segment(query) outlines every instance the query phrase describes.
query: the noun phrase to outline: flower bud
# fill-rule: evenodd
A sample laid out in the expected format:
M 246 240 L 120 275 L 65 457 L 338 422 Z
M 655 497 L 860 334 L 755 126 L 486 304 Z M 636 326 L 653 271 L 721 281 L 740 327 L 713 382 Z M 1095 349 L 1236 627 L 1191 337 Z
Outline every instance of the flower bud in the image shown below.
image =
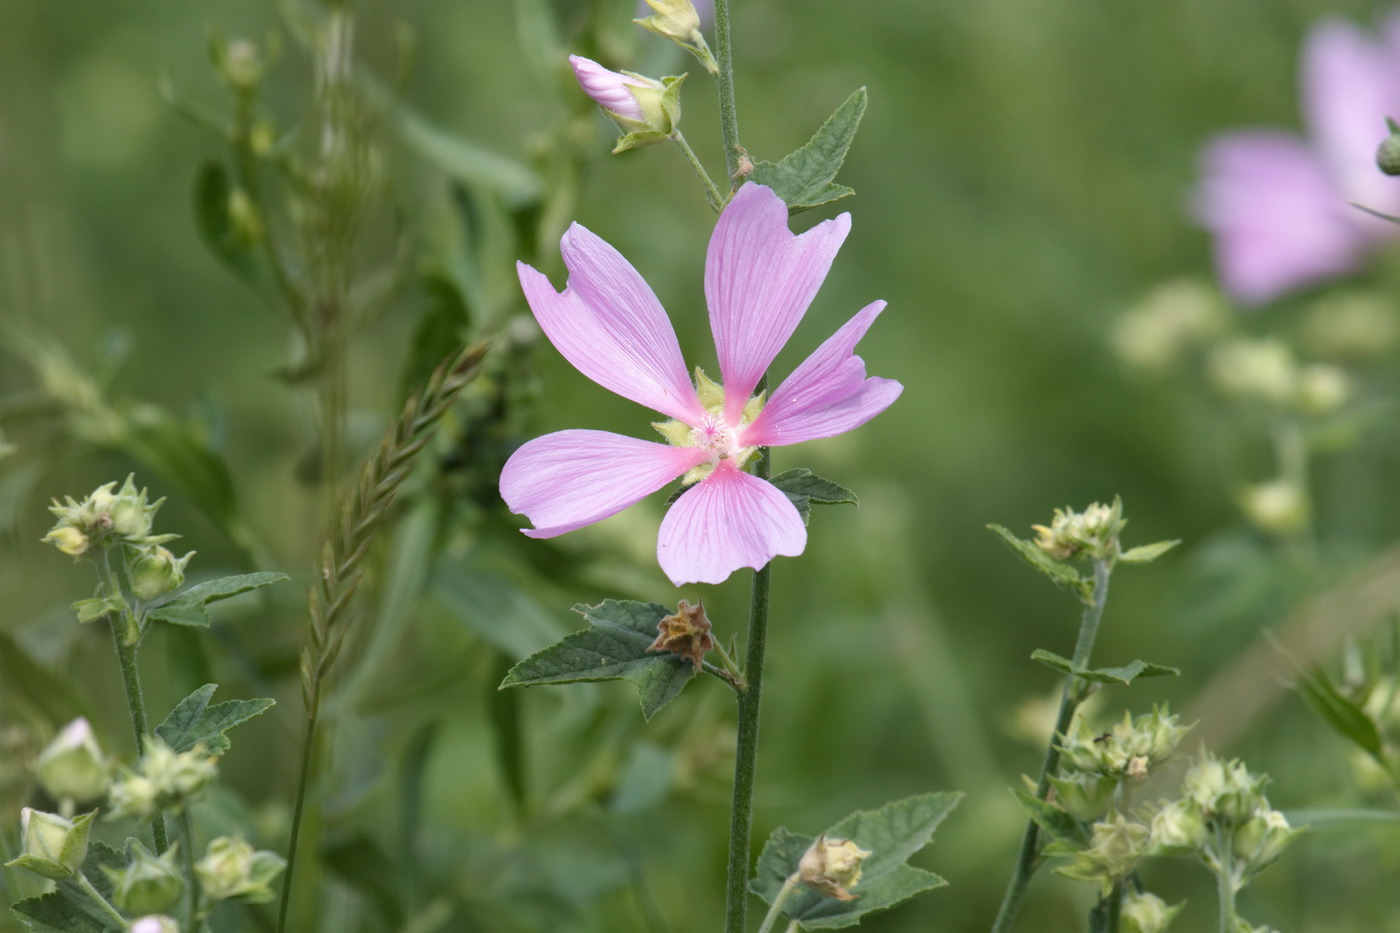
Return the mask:
M 1304 828 L 1291 828 L 1285 816 L 1279 811 L 1260 807 L 1247 821 L 1236 828 L 1231 841 L 1234 854 L 1249 874 L 1256 873 L 1273 862 Z
M 173 918 L 163 915 L 148 915 L 135 920 L 128 928 L 126 933 L 180 933 L 180 926 Z
M 718 67 L 700 30 L 700 16 L 692 0 L 644 0 L 653 11 L 653 15 L 632 20 L 638 25 L 673 41 L 694 54 L 712 75 L 718 72 Z
M 214 901 L 237 897 L 256 903 L 270 901 L 274 896 L 268 885 L 285 868 L 285 860 L 275 853 L 265 850 L 256 851 L 240 836 L 223 836 L 210 842 L 205 856 L 194 867 L 205 895 Z
M 1068 776 L 1053 776 L 1049 779 L 1055 791 L 1054 801 L 1076 819 L 1085 822 L 1097 820 L 1106 813 L 1112 800 L 1117 781 L 1111 777 L 1094 773 L 1077 772 Z
M 109 767 L 87 720 L 81 717 L 67 725 L 60 733 L 37 757 L 35 767 L 39 782 L 46 792 L 56 800 L 83 802 L 99 799 L 105 793 Z
M 1151 853 L 1155 855 L 1186 856 L 1196 854 L 1207 842 L 1207 829 L 1201 808 L 1194 800 L 1182 799 L 1165 804 L 1152 819 L 1150 829 L 1150 841 Z
M 1146 852 L 1149 829 L 1116 813 L 1112 822 L 1099 822 L 1094 825 L 1089 847 L 1076 853 L 1070 863 L 1055 869 L 1058 873 L 1077 880 L 1097 881 L 1105 896 L 1114 883 L 1127 876 Z
M 1183 780 L 1182 789 L 1187 798 L 1193 801 L 1209 816 L 1218 818 L 1228 825 L 1236 825 L 1250 818 L 1256 809 L 1268 806 L 1263 791 L 1268 777 L 1251 775 L 1242 762 L 1235 760 L 1225 763 L 1208 754 L 1188 771 Z
M 58 517 L 58 523 L 43 539 L 70 555 L 79 556 L 94 548 L 103 549 L 119 542 L 135 544 L 159 544 L 175 536 L 150 536 L 153 515 L 164 500 L 148 503 L 146 489 L 136 490 L 133 475 L 128 477 L 121 489 L 114 492 L 115 483 L 108 483 L 96 490 L 80 503 L 68 496 L 62 504 L 55 499 L 49 510 Z
M 88 550 L 90 540 L 87 534 L 76 528 L 69 526 L 59 526 L 51 530 L 41 541 L 51 544 L 63 553 L 76 557 L 80 556 Z
M 147 545 L 135 549 L 128 557 L 129 576 L 131 583 L 131 591 L 138 599 L 149 601 L 174 590 L 183 584 L 185 568 L 195 552 L 190 552 L 181 558 L 175 558 L 172 552 L 160 545 Z
M 1276 338 L 1251 339 L 1239 338 L 1220 344 L 1212 354 L 1210 360 L 1210 373 L 1217 387 L 1224 394 L 1247 400 L 1253 400 L 1280 407 L 1292 406 L 1297 386 L 1297 368 L 1290 349 Z
M 1067 764 L 1083 772 L 1103 774 L 1117 780 L 1125 778 L 1140 780 L 1172 754 L 1182 738 L 1192 727 L 1179 725 L 1179 717 L 1170 714 L 1167 707 L 1163 706 L 1134 719 L 1126 711 L 1122 720 L 1107 732 L 1097 733 L 1081 716 L 1073 730 L 1065 735 L 1061 750 Z
M 1183 904 L 1170 907 L 1161 899 L 1148 892 L 1130 892 L 1125 896 L 1120 917 L 1120 933 L 1164 933 L 1171 921 L 1182 910 Z
M 170 909 L 177 904 L 184 890 L 183 875 L 174 860 L 179 842 L 174 843 L 161 857 L 154 855 L 135 839 L 128 839 L 127 845 L 128 863 L 125 869 L 119 871 L 104 865 L 101 870 L 113 881 L 115 904 L 127 914 L 151 914 Z
M 1242 510 L 1251 523 L 1264 532 L 1285 537 L 1296 534 L 1306 528 L 1310 513 L 1309 503 L 1305 491 L 1296 483 L 1287 479 L 1280 478 L 1274 480 L 1249 486 L 1240 493 L 1238 500 Z
M 1051 526 L 1032 525 L 1038 536 L 1035 544 L 1049 555 L 1059 560 L 1067 560 L 1081 557 L 1091 559 L 1111 559 L 1118 554 L 1118 536 L 1127 523 L 1123 518 L 1121 501 L 1115 500 L 1112 505 L 1092 504 L 1081 513 L 1069 509 L 1055 510 Z
M 619 127 L 623 133 L 612 152 L 617 153 L 639 146 L 664 141 L 672 136 L 680 119 L 679 89 L 685 75 L 658 80 L 628 72 L 614 72 L 589 59 L 574 55 L 569 59 L 581 87 Z
M 1126 366 L 1148 374 L 1162 373 L 1174 366 L 1189 349 L 1218 334 L 1224 327 L 1228 318 L 1219 294 L 1204 283 L 1190 279 L 1178 279 L 1159 285 L 1116 321 L 1110 334 L 1111 347 Z
M 1336 366 L 1324 364 L 1315 364 L 1303 368 L 1299 373 L 1298 396 L 1298 406 L 1304 413 L 1312 415 L 1325 415 L 1337 410 L 1347 401 L 1351 393 L 1350 382 L 1345 371 Z
M 1400 317 L 1393 302 L 1375 294 L 1359 292 L 1330 294 L 1312 304 L 1303 322 L 1302 338 L 1309 353 L 1328 359 L 1372 360 L 1391 354 L 1400 342 Z
M 23 868 L 50 879 L 59 880 L 73 877 L 80 869 L 87 856 L 90 825 L 97 813 L 96 809 L 70 821 L 58 815 L 24 807 L 21 812 L 22 852 L 17 858 L 5 863 L 5 867 Z
M 824 832 L 812 843 L 800 860 L 798 874 L 803 882 L 826 897 L 832 897 L 843 901 L 854 900 L 859 895 L 853 895 L 848 891 L 857 884 L 861 875 L 861 862 L 873 853 L 861 848 L 852 840 L 829 839 Z
M 112 816 L 145 819 L 166 808 L 178 808 L 213 782 L 217 776 L 217 759 L 199 745 L 189 751 L 177 753 L 172 750 L 156 735 L 146 739 L 146 750 L 135 770 L 112 784 L 109 790 Z
M 1391 130 L 1390 134 L 1380 143 L 1376 155 L 1376 165 L 1384 173 L 1391 176 L 1400 175 L 1400 132 L 1393 121 L 1387 120 Z

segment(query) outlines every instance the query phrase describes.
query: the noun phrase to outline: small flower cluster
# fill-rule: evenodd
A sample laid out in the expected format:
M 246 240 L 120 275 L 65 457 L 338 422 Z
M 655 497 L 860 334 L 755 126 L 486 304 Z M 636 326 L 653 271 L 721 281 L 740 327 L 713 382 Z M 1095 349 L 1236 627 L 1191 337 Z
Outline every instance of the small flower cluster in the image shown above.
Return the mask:
M 134 770 L 128 770 L 110 786 L 109 795 L 112 806 L 111 816 L 147 819 L 167 809 L 178 810 L 193 797 L 213 783 L 217 776 L 217 759 L 200 744 L 186 752 L 176 752 L 157 736 L 146 738 L 146 750 Z
M 1064 510 L 1056 509 L 1050 526 L 1032 525 L 1038 536 L 1035 544 L 1048 555 L 1058 560 L 1067 560 L 1079 558 L 1094 560 L 1114 560 L 1119 552 L 1118 538 L 1126 524 L 1120 500 L 1110 505 L 1092 504 L 1081 513 L 1068 507 Z

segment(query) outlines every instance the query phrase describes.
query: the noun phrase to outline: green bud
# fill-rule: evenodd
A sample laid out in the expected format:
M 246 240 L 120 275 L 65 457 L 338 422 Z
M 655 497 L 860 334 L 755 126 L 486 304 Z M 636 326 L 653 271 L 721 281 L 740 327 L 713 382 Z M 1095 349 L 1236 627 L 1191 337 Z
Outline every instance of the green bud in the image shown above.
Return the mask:
M 1120 933 L 1164 933 L 1172 920 L 1181 910 L 1184 904 L 1169 907 L 1163 900 L 1148 892 L 1130 892 L 1124 897 L 1120 920 Z
M 645 0 L 654 12 L 651 16 L 632 20 L 638 25 L 671 40 L 692 53 L 713 74 L 718 74 L 718 66 L 700 30 L 700 19 L 692 0 Z
M 829 838 L 823 832 L 803 854 L 799 864 L 798 874 L 803 883 L 825 896 L 844 901 L 853 900 L 858 896 L 849 893 L 849 889 L 855 887 L 861 877 L 861 862 L 873 853 L 858 846 L 854 841 L 841 839 Z
M 22 853 L 17 858 L 5 863 L 5 867 L 23 868 L 52 880 L 60 880 L 73 877 L 80 869 L 87 856 L 90 825 L 97 813 L 96 809 L 70 821 L 60 816 L 26 807 L 21 811 Z
M 1262 531 L 1284 537 L 1294 535 L 1306 528 L 1310 514 L 1310 506 L 1305 490 L 1292 480 L 1281 478 L 1252 485 L 1242 490 L 1238 497 L 1240 507 L 1249 521 Z
M 1248 874 L 1256 873 L 1277 859 L 1288 845 L 1304 831 L 1304 827 L 1291 828 L 1285 816 L 1279 811 L 1260 807 L 1248 820 L 1235 829 L 1231 842 L 1235 857 Z
M 1067 776 L 1053 776 L 1049 779 L 1055 791 L 1054 801 L 1076 819 L 1085 822 L 1096 820 L 1103 816 L 1109 808 L 1117 782 L 1114 778 L 1105 775 L 1080 771 Z
M 114 817 L 150 818 L 162 809 L 182 807 L 188 800 L 211 784 L 217 777 L 217 759 L 199 745 L 190 751 L 175 753 L 157 735 L 146 738 L 146 750 L 134 771 L 129 771 L 109 788 L 109 797 Z
M 50 796 L 59 801 L 88 802 L 102 797 L 106 790 L 109 767 L 87 720 L 81 717 L 67 725 L 53 741 L 37 757 L 35 767 L 39 783 Z
M 1065 736 L 1061 749 L 1066 762 L 1081 772 L 1102 774 L 1117 780 L 1127 779 L 1142 780 L 1173 753 L 1182 738 L 1192 727 L 1179 725 L 1179 717 L 1170 714 L 1167 707 L 1163 706 L 1134 719 L 1126 711 L 1122 720 L 1107 732 L 1100 733 L 1090 728 L 1086 720 L 1080 718 L 1071 732 Z
M 1400 175 L 1400 132 L 1397 132 L 1394 122 L 1388 121 L 1392 132 L 1380 143 L 1376 155 L 1376 165 L 1384 173 L 1391 176 Z
M 1149 831 L 1147 827 L 1128 819 L 1121 814 L 1115 814 L 1113 822 L 1099 822 L 1094 825 L 1089 847 L 1076 853 L 1069 864 L 1056 868 L 1056 872 L 1072 879 L 1098 882 L 1103 896 L 1107 895 L 1115 883 L 1128 875 L 1146 852 Z
M 1347 401 L 1351 393 L 1350 381 L 1345 371 L 1336 366 L 1325 364 L 1314 364 L 1303 368 L 1299 373 L 1298 406 L 1307 415 L 1324 415 L 1334 412 Z
M 1219 345 L 1212 354 L 1209 363 L 1211 376 L 1218 389 L 1227 396 L 1256 401 L 1278 407 L 1292 407 L 1297 391 L 1297 367 L 1290 349 L 1276 338 L 1247 339 L 1237 338 Z
M 1262 790 L 1268 781 L 1268 777 L 1251 775 L 1242 762 L 1235 760 L 1225 763 L 1206 752 L 1200 761 L 1189 770 L 1183 779 L 1182 790 L 1186 797 L 1196 803 L 1208 817 L 1218 818 L 1228 826 L 1235 826 L 1249 819 L 1257 808 L 1269 806 Z
M 153 516 L 164 500 L 147 503 L 147 490 L 134 487 L 134 476 L 128 476 L 121 489 L 114 492 L 116 483 L 108 483 L 96 490 L 80 503 L 67 496 L 62 504 L 55 499 L 49 510 L 58 517 L 58 522 L 43 540 L 76 557 L 86 553 L 92 548 L 103 549 L 120 542 L 142 545 L 162 543 L 176 536 L 151 536 Z
M 1191 279 L 1177 279 L 1158 286 L 1114 323 L 1109 339 L 1112 348 L 1125 366 L 1146 374 L 1164 373 L 1177 364 L 1188 350 L 1219 334 L 1228 323 L 1228 315 L 1218 292 L 1204 283 Z
M 174 861 L 179 842 L 174 843 L 161 857 L 154 855 L 135 839 L 127 839 L 127 850 L 129 861 L 125 869 L 119 871 L 104 865 L 101 870 L 113 881 L 115 903 L 123 911 L 130 914 L 151 914 L 170 909 L 178 903 L 184 890 L 184 877 Z
M 128 566 L 132 592 L 138 599 L 149 601 L 176 589 L 184 583 L 184 570 L 195 552 L 190 552 L 181 558 L 175 558 L 172 552 L 160 545 L 147 545 L 136 548 L 128 556 Z
M 255 850 L 240 836 L 223 836 L 210 842 L 205 856 L 194 867 L 205 895 L 214 901 L 238 897 L 250 902 L 265 902 L 273 899 L 274 895 L 268 886 L 285 866 L 285 860 L 275 853 L 265 850 Z
M 1122 516 L 1122 503 L 1116 498 L 1112 505 L 1092 504 L 1081 513 L 1069 508 L 1055 510 L 1051 526 L 1031 526 L 1039 534 L 1035 544 L 1056 560 L 1067 560 L 1076 558 L 1099 559 L 1113 559 L 1118 554 L 1118 537 L 1127 522 Z
M 83 555 L 88 549 L 90 542 L 88 535 L 76 528 L 69 526 L 57 526 L 45 535 L 42 541 L 51 544 L 64 553 L 76 557 Z
M 1207 829 L 1201 808 L 1194 800 L 1182 799 L 1165 804 L 1153 817 L 1150 828 L 1150 841 L 1151 853 L 1155 855 L 1186 856 L 1193 855 L 1200 851 L 1207 841 Z
M 180 933 L 180 926 L 173 918 L 163 915 L 147 915 L 132 922 L 127 929 L 127 933 Z

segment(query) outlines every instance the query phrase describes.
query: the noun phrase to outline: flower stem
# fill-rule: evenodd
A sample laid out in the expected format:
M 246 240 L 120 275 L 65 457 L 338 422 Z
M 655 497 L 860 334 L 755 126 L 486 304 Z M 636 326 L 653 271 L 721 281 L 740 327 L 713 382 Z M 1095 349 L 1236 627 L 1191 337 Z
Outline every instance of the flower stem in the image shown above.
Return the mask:
M 729 15 L 729 0 L 715 0 L 714 7 L 715 20 L 716 54 L 718 69 L 716 80 L 726 163 L 731 190 L 737 189 L 740 163 L 741 148 L 739 140 L 734 88 Z
M 753 573 L 748 641 L 744 672 L 745 686 L 737 691 L 738 713 L 735 773 L 727 866 L 725 933 L 743 933 L 746 929 L 752 807 L 757 758 L 760 706 L 770 602 L 771 562 Z M 765 481 L 771 476 L 771 450 L 763 447 L 755 467 L 755 475 Z M 766 376 L 757 389 L 761 392 L 766 382 Z M 718 0 L 717 8 L 726 1 Z
M 1120 933 L 1121 912 L 1124 893 L 1124 882 L 1120 879 L 1113 886 L 1108 899 L 1105 925 L 1104 929 L 1105 933 Z
M 100 909 L 117 923 L 119 928 L 125 930 L 128 925 L 127 919 L 104 897 L 96 889 L 82 872 L 78 871 L 74 876 L 74 880 L 78 887 L 98 905 Z
M 1215 835 L 1216 839 L 1216 857 L 1219 866 L 1216 873 L 1219 906 L 1218 921 L 1218 933 L 1231 933 L 1236 918 L 1235 905 L 1236 889 L 1234 883 L 1233 858 L 1230 841 L 1226 836 L 1222 827 L 1217 826 Z
M 725 199 L 686 140 L 679 129 L 675 129 L 671 137 L 678 146 L 697 177 L 701 180 L 705 187 L 707 199 L 711 207 L 717 214 L 721 212 L 725 203 Z
M 717 640 L 714 649 L 721 661 L 724 670 L 729 676 L 730 683 L 738 689 L 743 689 L 745 683 L 742 671 L 733 660 L 721 642 Z
M 129 611 L 108 613 L 114 648 L 121 671 L 128 710 L 135 736 L 138 755 L 144 755 L 146 736 L 150 734 L 137 663 L 137 645 L 127 643 L 127 629 L 136 624 L 129 617 Z M 109 598 L 123 594 L 113 571 L 108 550 L 103 550 L 94 564 L 97 571 L 102 598 Z M 169 846 L 163 814 L 157 813 L 152 822 L 153 841 L 157 854 L 163 854 Z
M 197 929 L 197 898 L 199 882 L 196 877 L 194 868 L 195 856 L 195 845 L 193 823 L 188 805 L 181 808 L 179 819 L 183 849 L 183 861 L 187 901 L 187 914 L 189 930 Z
M 1028 820 L 1017 862 L 992 929 L 992 933 L 1009 933 L 1032 874 L 1038 866 L 1039 828 L 1033 820 Z M 1074 667 L 1082 667 L 1087 665 L 1102 617 L 1106 601 L 1112 564 L 1111 560 L 1100 558 L 1093 562 L 1093 589 L 1091 601 L 1084 611 L 1073 657 Z M 1060 754 L 1056 738 L 1067 730 L 1078 706 L 1085 696 L 1075 676 L 1071 675 L 1066 678 L 1056 723 L 1047 745 L 1037 785 L 1037 798 L 1044 800 L 1049 788 L 1049 779 L 1057 767 Z
M 799 882 L 799 876 L 795 874 L 786 879 L 783 885 L 771 904 L 770 908 L 759 929 L 758 933 L 770 933 L 781 911 L 783 905 L 796 887 Z
M 302 750 L 298 782 L 287 853 L 287 864 L 285 869 L 276 930 L 280 933 L 285 930 L 291 898 L 292 886 L 305 805 L 314 755 L 315 733 L 319 709 L 309 709 Z M 319 707 L 319 694 L 316 698 Z

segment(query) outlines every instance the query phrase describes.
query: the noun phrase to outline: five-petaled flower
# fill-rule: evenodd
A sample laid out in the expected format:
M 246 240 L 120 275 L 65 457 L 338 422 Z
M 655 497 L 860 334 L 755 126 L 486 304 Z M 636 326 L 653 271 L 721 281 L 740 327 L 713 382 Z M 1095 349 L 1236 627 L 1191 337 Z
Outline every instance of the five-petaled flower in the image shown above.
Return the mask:
M 1395 226 L 1361 211 L 1353 203 L 1388 214 L 1400 213 L 1400 181 L 1383 176 L 1374 165 L 1377 146 L 1386 134 L 1386 116 L 1400 116 L 1400 15 L 1385 23 L 1385 40 L 1374 40 L 1352 23 L 1326 18 L 1309 30 L 1302 56 L 1300 83 L 1310 141 L 1273 129 L 1249 129 L 1226 133 L 1211 141 L 1202 154 L 1203 178 L 1195 194 L 1194 213 L 1213 234 L 1217 270 L 1226 293 L 1245 304 L 1262 304 L 1305 285 L 1354 271 L 1371 247 L 1399 231 Z
M 518 269 L 524 293 L 544 333 L 568 361 L 597 384 L 673 419 L 654 425 L 668 443 L 660 444 L 596 430 L 565 430 L 526 442 L 505 464 L 499 486 L 511 510 L 526 515 L 536 527 L 523 533 L 536 538 L 555 537 L 613 515 L 681 476 L 690 485 L 668 510 L 659 530 L 658 561 L 672 583 L 719 583 L 740 567 L 761 568 L 777 555 L 796 556 L 804 550 L 807 530 L 796 508 L 781 489 L 743 470 L 758 448 L 833 436 L 856 428 L 889 406 L 903 390 L 899 382 L 866 376 L 864 363 L 853 351 L 886 302 L 870 303 L 829 338 L 767 397 L 753 394 L 771 362 L 789 339 L 826 276 L 851 224 L 847 213 L 796 236 L 788 229 L 786 204 L 768 188 L 749 183 L 736 192 L 717 223 L 707 251 L 705 289 L 723 388 L 697 372 L 696 384 L 689 378 L 672 325 L 650 287 L 616 250 L 584 228 L 574 223 L 560 242 L 570 280 L 560 294 L 543 274 L 520 262 Z

